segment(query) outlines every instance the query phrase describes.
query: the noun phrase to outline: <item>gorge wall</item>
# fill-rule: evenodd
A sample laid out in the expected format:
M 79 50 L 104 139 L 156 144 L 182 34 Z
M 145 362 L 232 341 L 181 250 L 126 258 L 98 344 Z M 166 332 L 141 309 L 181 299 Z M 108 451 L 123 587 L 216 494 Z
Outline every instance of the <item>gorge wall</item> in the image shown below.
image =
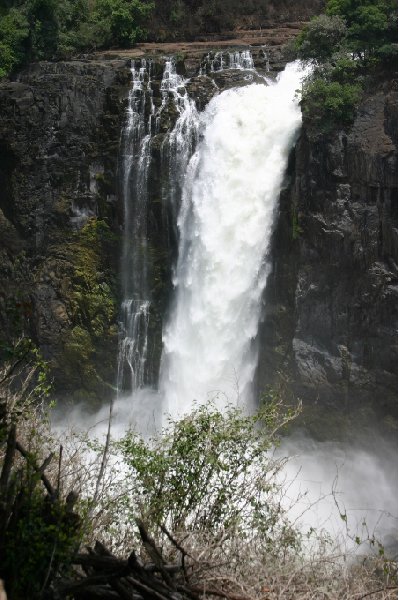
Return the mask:
M 280 211 L 273 248 L 273 270 L 265 297 L 265 319 L 261 327 L 259 382 L 260 390 L 268 384 L 285 378 L 293 394 L 313 404 L 311 414 L 304 416 L 309 428 L 315 416 L 320 429 L 320 418 L 325 419 L 326 433 L 331 436 L 345 433 L 341 430 L 360 420 L 364 423 L 382 419 L 387 425 L 396 418 L 397 328 L 397 116 L 396 83 L 380 76 L 375 88 L 366 92 L 353 125 L 349 130 L 322 137 L 312 132 L 311 125 L 305 122 L 301 136 L 292 155 L 287 186 L 281 195 Z
M 130 84 L 130 72 L 126 61 L 76 61 L 65 63 L 39 63 L 22 72 L 16 81 L 2 83 L 0 87 L 0 182 L 1 293 L 0 298 L 2 350 L 6 351 L 12 340 L 23 334 L 32 338 L 50 363 L 57 393 L 82 399 L 106 397 L 114 380 L 117 339 L 117 275 L 119 258 L 118 236 L 120 217 L 117 199 L 117 162 L 120 131 L 124 117 L 124 103 Z
M 51 365 L 58 396 L 95 403 L 114 394 L 118 332 L 120 251 L 123 217 L 118 188 L 118 152 L 131 80 L 130 56 L 31 65 L 13 81 L 0 84 L 0 272 L 1 276 L 0 315 L 4 350 L 19 331 L 31 336 Z M 366 95 L 352 129 L 327 138 L 316 137 L 306 123 L 291 158 L 272 245 L 272 270 L 264 300 L 264 315 L 259 334 L 260 352 L 257 380 L 259 392 L 278 382 L 281 374 L 293 393 L 316 406 L 328 406 L 338 414 L 349 413 L 355 408 L 380 414 L 384 419 L 393 419 L 396 391 L 396 133 L 395 91 L 390 81 L 381 80 L 377 88 Z M 162 113 L 159 131 L 152 144 L 149 191 L 148 230 L 154 303 L 151 335 L 152 383 L 157 377 L 161 347 L 160 330 L 170 297 L 172 265 L 176 258 L 176 232 L 170 218 L 165 219 L 161 190 L 165 173 L 161 145 L 178 117 L 171 103 Z M 246 84 L 248 74 L 242 71 L 208 72 L 206 77 L 197 76 L 207 49 L 199 45 L 192 53 L 177 57 L 177 71 L 192 78 L 186 89 L 201 110 L 215 93 L 232 86 Z M 253 49 L 256 68 L 280 70 L 285 60 L 280 47 Z M 162 104 L 160 85 L 164 59 L 152 50 L 155 106 Z

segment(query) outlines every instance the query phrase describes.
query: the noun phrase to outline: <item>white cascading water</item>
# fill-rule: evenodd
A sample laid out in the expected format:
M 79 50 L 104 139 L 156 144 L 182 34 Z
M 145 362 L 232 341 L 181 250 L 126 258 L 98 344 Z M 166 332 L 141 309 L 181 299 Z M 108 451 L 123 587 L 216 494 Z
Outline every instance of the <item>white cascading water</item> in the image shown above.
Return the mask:
M 250 50 L 244 51 L 229 52 L 229 68 L 231 69 L 246 70 L 250 70 L 254 69 L 254 63 Z
M 147 226 L 149 209 L 148 182 L 151 159 L 151 148 L 152 136 L 158 134 L 162 112 L 172 101 L 180 114 L 173 130 L 166 138 L 169 166 L 169 198 L 164 198 L 164 204 L 171 203 L 173 215 L 177 219 L 177 207 L 185 171 L 197 142 L 199 120 L 194 101 L 188 97 L 183 78 L 177 74 L 174 59 L 166 59 L 161 85 L 162 103 L 158 110 L 154 106 L 151 82 L 151 62 L 143 59 L 138 63 L 134 60 L 131 67 L 132 85 L 128 99 L 127 116 L 121 143 L 122 154 L 121 169 L 122 192 L 124 205 L 124 227 L 122 264 L 123 298 L 121 309 L 120 338 L 118 357 L 118 373 L 117 386 L 118 392 L 128 390 L 133 392 L 150 383 L 150 367 L 147 363 L 149 322 L 152 298 L 149 278 L 150 258 L 148 249 Z
M 169 208 L 172 215 L 172 227 L 176 226 L 177 218 L 187 165 L 198 143 L 199 127 L 200 121 L 194 100 L 190 98 L 187 92 L 184 79 L 176 71 L 176 65 L 172 58 L 166 60 L 161 88 L 162 96 L 162 107 L 166 106 L 168 99 L 172 101 L 178 112 L 178 117 L 174 128 L 165 138 L 162 149 L 162 159 L 167 172 L 167 178 L 162 190 L 163 206 Z
M 151 301 L 148 280 L 148 255 L 147 240 L 148 194 L 147 186 L 149 165 L 151 156 L 151 137 L 154 132 L 155 108 L 152 100 L 151 77 L 151 62 L 143 59 L 138 65 L 133 61 L 131 69 L 132 77 L 132 87 L 129 94 L 126 123 L 123 131 L 121 145 L 122 151 L 121 174 L 124 216 L 123 256 L 122 261 L 123 297 L 121 309 L 120 338 L 118 358 L 118 373 L 117 386 L 118 392 L 127 388 L 133 390 L 143 386 L 146 382 L 147 341 L 149 316 Z
M 294 94 L 300 84 L 303 73 L 297 64 L 290 64 L 272 86 L 257 84 L 226 91 L 212 99 L 201 118 L 203 137 L 187 169 L 178 225 L 180 234 L 179 255 L 176 273 L 175 305 L 170 321 L 164 329 L 160 389 L 165 404 L 164 409 L 173 417 L 189 412 L 195 401 L 202 403 L 218 395 L 220 403 L 239 401 L 246 406 L 251 404 L 252 385 L 257 359 L 255 343 L 261 311 L 261 300 L 267 277 L 266 258 L 272 232 L 274 215 L 290 152 L 301 123 L 301 112 Z

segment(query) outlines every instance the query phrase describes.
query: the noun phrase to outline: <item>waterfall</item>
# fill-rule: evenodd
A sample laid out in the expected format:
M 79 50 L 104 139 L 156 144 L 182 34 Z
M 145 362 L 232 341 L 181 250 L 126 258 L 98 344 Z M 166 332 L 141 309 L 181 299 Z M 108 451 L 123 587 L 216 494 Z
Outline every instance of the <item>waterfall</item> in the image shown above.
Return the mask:
M 162 198 L 163 206 L 169 210 L 171 215 L 172 227 L 176 226 L 186 169 L 189 161 L 198 143 L 199 127 L 200 122 L 199 115 L 194 102 L 188 95 L 183 77 L 177 74 L 174 59 L 167 59 L 161 84 L 162 100 L 163 109 L 168 101 L 172 101 L 178 112 L 178 117 L 174 128 L 165 138 L 162 148 L 162 161 L 167 174 L 166 180 L 162 190 Z
M 210 52 L 205 57 L 201 63 L 199 75 L 204 75 L 207 73 L 215 73 L 221 71 L 234 69 L 243 70 L 254 70 L 254 63 L 250 49 L 241 51 L 227 52 L 218 51 L 214 54 Z
M 301 72 L 297 64 L 290 64 L 273 85 L 254 84 L 226 91 L 213 98 L 201 117 L 202 139 L 187 168 L 178 223 L 180 235 L 178 263 L 176 271 L 174 308 L 169 321 L 164 329 L 160 389 L 166 404 L 165 409 L 174 417 L 191 409 L 193 401 L 204 402 L 217 395 L 221 403 L 238 400 L 247 405 L 251 402 L 253 378 L 257 362 L 256 338 L 268 268 L 266 259 L 271 237 L 275 211 L 289 155 L 301 123 L 301 113 L 294 92 L 300 86 Z
M 178 74 L 173 59 L 166 59 L 160 90 L 160 105 L 155 109 L 152 95 L 151 62 L 132 63 L 132 87 L 129 95 L 127 117 L 121 140 L 121 184 L 125 213 L 123 252 L 123 294 L 118 369 L 118 390 L 137 391 L 149 385 L 148 335 L 151 323 L 151 254 L 148 244 L 149 191 L 148 186 L 153 136 L 160 131 L 162 114 L 172 110 L 177 116 L 173 129 L 166 133 L 161 148 L 163 179 L 161 188 L 162 208 L 167 214 L 168 223 L 175 227 L 178 241 L 178 256 L 173 278 L 174 296 L 168 321 L 163 327 L 163 344 L 159 388 L 165 410 L 174 417 L 189 410 L 194 401 L 204 402 L 218 394 L 220 403 L 238 400 L 249 407 L 253 394 L 252 386 L 257 360 L 256 340 L 268 270 L 267 255 L 271 237 L 276 206 L 290 151 L 301 123 L 301 114 L 294 93 L 300 84 L 301 72 L 295 64 L 289 65 L 272 85 L 254 84 L 228 90 L 213 98 L 203 113 L 197 111 L 194 100 L 189 97 L 183 77 Z M 208 68 L 254 70 L 252 57 L 249 51 L 215 55 Z
M 252 56 L 250 50 L 244 51 L 238 51 L 229 53 L 229 68 L 232 69 L 246 70 L 250 70 L 254 69 L 254 64 Z
M 151 85 L 151 62 L 143 59 L 138 65 L 134 60 L 131 67 L 132 77 L 132 85 L 128 99 L 127 117 L 121 140 L 121 189 L 124 207 L 124 225 L 122 266 L 123 298 L 121 310 L 120 337 L 118 360 L 118 391 L 126 389 L 133 390 L 143 386 L 147 382 L 146 371 L 149 313 L 151 302 L 148 280 L 148 253 L 147 232 L 148 210 L 148 174 L 151 155 L 151 138 L 156 120 Z
M 163 155 L 167 156 L 168 168 L 168 183 L 162 191 L 163 205 L 172 211 L 172 222 L 176 222 L 180 196 L 185 170 L 196 145 L 199 120 L 194 101 L 188 95 L 184 85 L 184 79 L 177 74 L 174 59 L 166 59 L 161 86 L 162 103 L 159 109 L 155 108 L 151 83 L 151 61 L 141 60 L 138 64 L 134 60 L 131 67 L 132 85 L 128 99 L 127 116 L 121 142 L 121 188 L 124 207 L 124 224 L 122 265 L 123 299 L 121 307 L 120 338 L 118 358 L 118 391 L 128 390 L 132 392 L 150 384 L 150 367 L 147 355 L 151 305 L 151 262 L 147 228 L 149 213 L 149 197 L 148 186 L 152 139 L 159 131 L 162 113 L 171 101 L 179 113 L 175 127 L 165 138 Z

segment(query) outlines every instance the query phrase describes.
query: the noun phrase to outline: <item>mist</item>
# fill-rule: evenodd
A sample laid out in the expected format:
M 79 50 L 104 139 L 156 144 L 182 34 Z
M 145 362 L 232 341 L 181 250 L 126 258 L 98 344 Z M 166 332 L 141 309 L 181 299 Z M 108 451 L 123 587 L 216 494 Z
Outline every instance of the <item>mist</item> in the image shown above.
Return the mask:
M 297 521 L 304 532 L 308 531 L 312 528 L 325 531 L 335 540 L 344 551 L 352 551 L 357 549 L 360 553 L 383 550 L 386 556 L 397 557 L 397 501 L 398 479 L 397 449 L 395 443 L 384 440 L 381 436 L 371 447 L 367 439 L 356 438 L 356 442 L 316 441 L 302 433 L 296 433 L 284 439 L 277 451 L 278 456 L 290 457 L 283 473 L 287 487 L 286 503 L 293 506 L 290 510 L 291 518 Z
M 389 558 L 397 558 L 397 508 L 398 472 L 397 449 L 393 442 L 374 436 L 372 445 L 369 439 L 357 436 L 354 441 L 316 441 L 303 432 L 296 432 L 281 440 L 281 444 L 274 450 L 274 456 L 289 459 L 278 479 L 284 486 L 282 506 L 289 511 L 289 517 L 304 535 L 315 533 L 327 536 L 336 551 L 353 555 L 359 555 L 382 551 Z M 147 440 L 159 434 L 165 421 L 162 409 L 162 395 L 153 389 L 145 388 L 115 399 L 112 404 L 111 435 L 114 440 L 120 439 L 131 428 Z M 107 434 L 110 414 L 110 405 L 105 405 L 94 413 L 81 406 L 53 410 L 52 426 L 60 436 L 69 431 L 88 433 L 90 437 L 104 441 Z

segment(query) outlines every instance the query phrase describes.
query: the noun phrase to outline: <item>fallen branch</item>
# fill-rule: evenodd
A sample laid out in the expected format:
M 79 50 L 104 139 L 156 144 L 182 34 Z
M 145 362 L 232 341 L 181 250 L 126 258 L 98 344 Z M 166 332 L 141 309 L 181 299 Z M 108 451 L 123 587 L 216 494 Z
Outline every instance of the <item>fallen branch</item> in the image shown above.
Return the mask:
M 374 590 L 365 594 L 361 596 L 359 596 L 357 600 L 362 600 L 365 598 L 381 592 L 384 592 L 390 590 L 397 590 L 397 586 L 386 586 L 375 590 Z

